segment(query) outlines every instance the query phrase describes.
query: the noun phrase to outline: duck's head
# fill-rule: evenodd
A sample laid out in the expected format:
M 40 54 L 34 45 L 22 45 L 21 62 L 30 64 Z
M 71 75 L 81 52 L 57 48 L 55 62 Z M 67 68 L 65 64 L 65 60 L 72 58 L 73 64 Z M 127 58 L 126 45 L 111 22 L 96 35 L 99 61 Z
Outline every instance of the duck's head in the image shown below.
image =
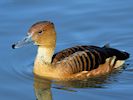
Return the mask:
M 26 37 L 22 40 L 17 42 L 18 43 L 13 44 L 12 47 L 13 49 L 18 48 L 30 43 L 34 43 L 35 45 L 49 47 L 55 47 L 56 39 L 56 33 L 54 28 L 54 24 L 52 22 L 48 21 L 41 21 L 39 22 L 38 22 L 32 25 L 28 32 Z

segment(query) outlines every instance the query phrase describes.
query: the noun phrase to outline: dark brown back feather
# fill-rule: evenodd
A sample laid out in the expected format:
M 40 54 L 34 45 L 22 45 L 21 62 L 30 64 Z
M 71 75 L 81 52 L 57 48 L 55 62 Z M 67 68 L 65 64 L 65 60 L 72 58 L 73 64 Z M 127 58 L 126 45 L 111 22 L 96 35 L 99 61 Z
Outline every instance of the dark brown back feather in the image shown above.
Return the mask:
M 57 53 L 53 55 L 52 62 L 55 63 L 62 60 L 63 59 L 71 55 L 76 52 L 81 51 L 89 50 L 87 49 L 93 46 L 76 46 L 74 47 L 68 48 Z
M 105 47 L 89 46 L 74 46 L 76 47 L 69 48 L 62 51 L 58 53 L 57 53 L 53 56 L 52 63 L 56 63 L 59 62 L 64 64 L 65 62 L 65 68 L 72 67 L 68 69 L 71 69 L 73 74 L 74 73 L 75 73 L 83 71 L 88 71 L 98 68 L 98 67 L 100 64 L 104 64 L 107 58 L 111 57 L 116 56 L 117 60 L 124 60 L 128 58 L 129 56 L 129 54 L 125 52 L 120 51 L 112 48 Z

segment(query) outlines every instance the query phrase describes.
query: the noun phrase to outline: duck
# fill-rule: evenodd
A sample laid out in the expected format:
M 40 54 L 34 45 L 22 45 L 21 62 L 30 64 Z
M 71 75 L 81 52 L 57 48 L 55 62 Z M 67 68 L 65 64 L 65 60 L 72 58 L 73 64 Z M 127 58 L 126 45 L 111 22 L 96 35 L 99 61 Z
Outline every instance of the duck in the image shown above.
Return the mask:
M 60 81 L 69 80 L 82 80 L 87 79 L 93 77 L 95 77 L 109 73 L 111 73 L 114 69 L 118 68 L 124 64 L 126 59 L 128 59 L 130 54 L 124 51 L 119 50 L 111 47 L 108 45 L 104 45 L 103 47 L 91 45 L 79 45 L 68 48 L 67 48 L 56 53 L 54 53 L 54 52 L 56 45 L 56 32 L 55 27 L 53 22 L 49 21 L 39 21 L 32 25 L 29 29 L 27 35 L 24 39 L 13 44 L 12 47 L 13 49 L 22 47 L 25 45 L 32 43 L 38 46 L 37 54 L 34 62 L 34 66 L 33 71 L 34 75 L 43 78 L 47 79 Z

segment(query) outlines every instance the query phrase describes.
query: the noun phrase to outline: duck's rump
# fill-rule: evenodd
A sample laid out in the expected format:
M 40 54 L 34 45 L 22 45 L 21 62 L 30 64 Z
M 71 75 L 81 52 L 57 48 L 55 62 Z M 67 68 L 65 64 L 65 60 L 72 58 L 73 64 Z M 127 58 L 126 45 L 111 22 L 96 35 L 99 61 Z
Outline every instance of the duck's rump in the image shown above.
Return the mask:
M 125 59 L 129 58 L 129 54 L 126 52 L 120 51 L 116 49 L 104 46 L 105 47 L 89 46 L 83 45 L 85 46 L 77 46 L 63 50 L 57 53 L 53 56 L 52 61 L 53 64 L 57 64 L 57 66 L 62 66 L 63 68 L 63 66 L 67 69 L 69 69 L 69 72 L 73 73 L 77 73 L 83 71 L 90 71 L 99 67 L 99 65 L 106 63 L 106 59 L 111 57 L 115 56 L 115 59 L 112 60 L 114 60 L 112 65 L 115 66 L 116 62 L 119 60 L 127 60 Z

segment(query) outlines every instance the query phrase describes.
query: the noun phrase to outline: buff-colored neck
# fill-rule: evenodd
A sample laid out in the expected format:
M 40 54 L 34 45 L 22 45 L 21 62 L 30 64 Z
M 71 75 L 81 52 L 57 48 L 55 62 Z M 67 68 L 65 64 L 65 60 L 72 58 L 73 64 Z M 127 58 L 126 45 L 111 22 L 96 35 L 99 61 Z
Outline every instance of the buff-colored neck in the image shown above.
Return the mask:
M 35 66 L 38 67 L 38 66 L 42 65 L 40 66 L 45 66 L 46 64 L 46 66 L 50 64 L 51 64 L 53 53 L 54 55 L 54 51 L 56 44 L 56 33 L 54 29 L 53 28 L 49 30 L 48 30 L 43 34 L 42 38 L 41 38 L 37 40 L 35 40 L 37 43 L 38 46 L 39 44 L 38 49 L 36 60 L 37 63 L 41 65 L 39 65 Z
M 52 57 L 54 53 L 54 48 L 56 47 L 51 47 L 39 46 L 38 49 L 37 58 L 38 62 L 45 63 L 49 63 L 50 64 L 52 60 Z
M 34 73 L 39 76 L 44 77 L 51 75 L 51 74 L 53 70 L 52 71 L 53 68 L 51 63 L 53 54 L 54 52 L 54 47 L 50 47 L 40 46 L 38 47 L 38 51 L 34 65 Z

